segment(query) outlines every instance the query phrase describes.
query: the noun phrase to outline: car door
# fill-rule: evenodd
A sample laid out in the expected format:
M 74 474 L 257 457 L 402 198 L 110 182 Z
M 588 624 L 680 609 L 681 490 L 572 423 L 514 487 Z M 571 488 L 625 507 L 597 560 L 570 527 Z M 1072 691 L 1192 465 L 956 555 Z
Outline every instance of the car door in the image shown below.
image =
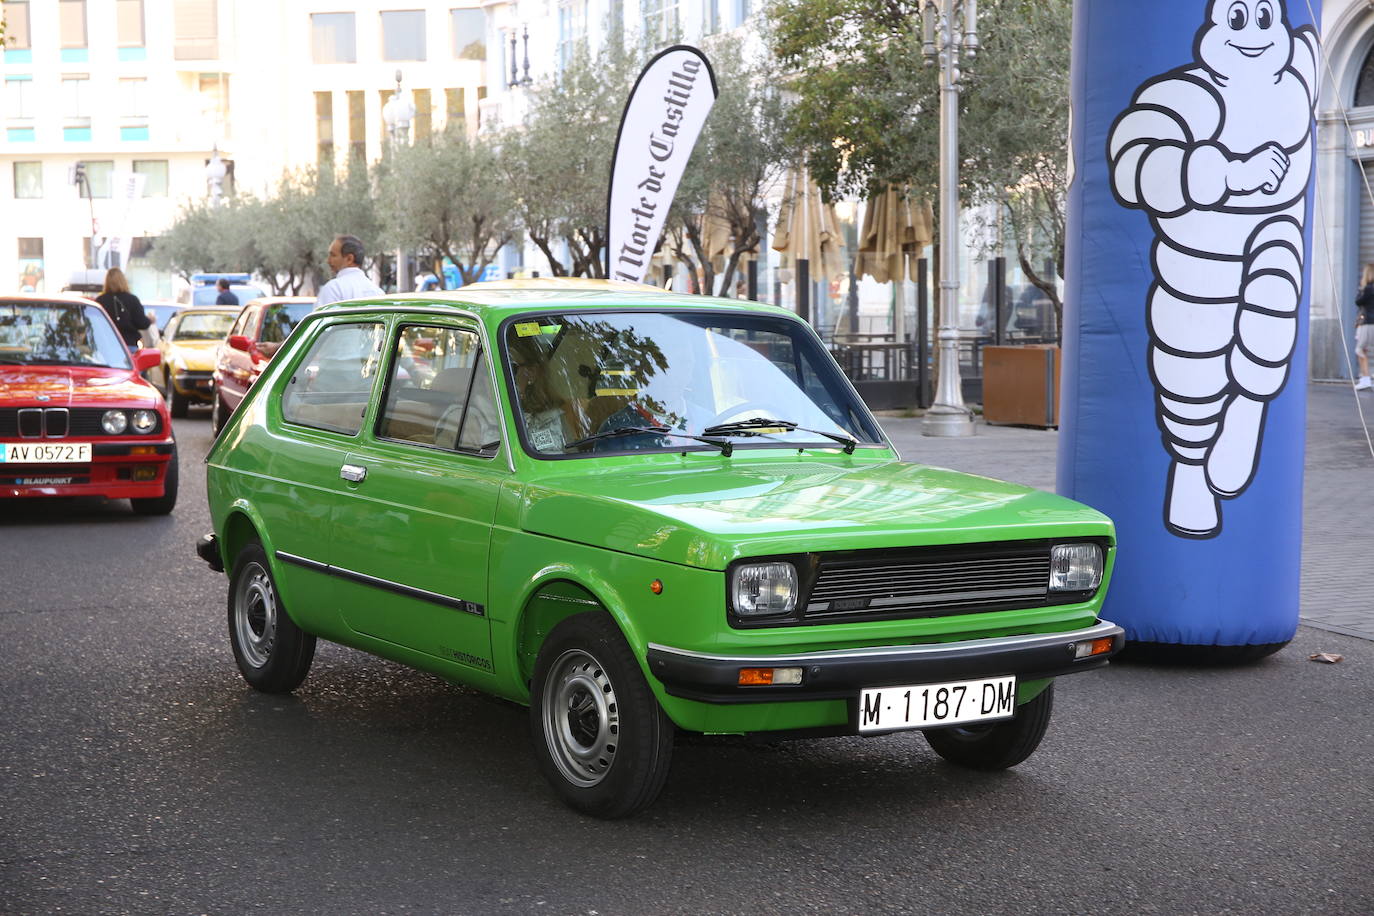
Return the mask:
M 490 367 L 478 328 L 434 318 L 402 322 L 392 337 L 385 388 L 376 418 L 347 457 L 347 494 L 337 502 L 332 521 L 331 563 L 345 573 L 339 588 L 344 619 L 355 631 L 484 672 L 493 671 L 487 607 L 487 581 L 491 532 L 499 491 L 510 470 L 500 444 L 502 439 Z
M 295 609 L 316 624 L 316 633 L 341 626 L 338 593 L 341 580 L 330 568 L 334 538 L 332 520 L 341 499 L 350 498 L 348 483 L 340 474 L 360 436 L 380 376 L 387 337 L 387 324 L 379 317 L 353 317 L 323 323 L 272 384 L 271 391 L 248 402 L 244 421 L 248 431 L 239 449 L 251 451 L 258 461 L 254 501 L 269 533 Z M 266 412 L 267 424 L 254 422 L 259 410 Z M 264 426 L 269 436 L 257 434 Z

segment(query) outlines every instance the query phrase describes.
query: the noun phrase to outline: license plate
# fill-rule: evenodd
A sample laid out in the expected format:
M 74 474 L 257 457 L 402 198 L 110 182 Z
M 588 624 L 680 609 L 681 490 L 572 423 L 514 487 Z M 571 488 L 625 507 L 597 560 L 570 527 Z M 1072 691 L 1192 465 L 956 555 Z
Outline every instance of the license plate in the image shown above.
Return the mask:
M 1015 675 L 988 679 L 920 685 L 862 689 L 859 697 L 858 730 L 860 734 L 909 729 L 919 729 L 1013 718 L 1015 711 L 1016 683 Z
M 7 463 L 34 464 L 89 463 L 92 455 L 90 443 L 6 443 L 0 453 L 0 461 Z

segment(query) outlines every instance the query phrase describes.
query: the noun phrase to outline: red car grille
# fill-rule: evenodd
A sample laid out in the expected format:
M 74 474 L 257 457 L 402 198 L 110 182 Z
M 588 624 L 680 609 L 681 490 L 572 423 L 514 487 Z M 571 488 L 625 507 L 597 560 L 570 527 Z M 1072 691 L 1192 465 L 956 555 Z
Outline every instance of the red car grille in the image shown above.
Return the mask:
M 0 438 L 51 438 L 74 437 L 87 438 L 108 436 L 101 424 L 105 408 L 78 407 L 74 408 L 0 408 Z M 162 432 L 162 424 L 160 416 L 156 428 L 146 435 L 156 435 Z

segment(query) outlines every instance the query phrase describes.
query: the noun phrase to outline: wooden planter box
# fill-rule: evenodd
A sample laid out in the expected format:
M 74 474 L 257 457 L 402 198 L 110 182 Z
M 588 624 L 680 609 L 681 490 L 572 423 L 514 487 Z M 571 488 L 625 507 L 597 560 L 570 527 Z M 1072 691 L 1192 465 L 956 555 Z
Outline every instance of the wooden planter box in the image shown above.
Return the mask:
M 983 395 L 984 419 L 988 422 L 1043 427 L 1057 427 L 1059 423 L 1058 407 L 1060 364 L 1058 345 L 1026 345 L 1022 346 L 988 346 L 983 348 Z

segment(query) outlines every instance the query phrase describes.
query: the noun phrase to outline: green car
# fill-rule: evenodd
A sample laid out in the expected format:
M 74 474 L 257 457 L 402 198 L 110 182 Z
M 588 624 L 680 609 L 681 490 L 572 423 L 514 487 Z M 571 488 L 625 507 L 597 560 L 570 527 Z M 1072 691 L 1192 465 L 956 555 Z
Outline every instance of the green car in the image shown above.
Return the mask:
M 1014 766 L 1037 749 L 1050 718 L 1054 676 L 1099 667 L 1123 645 L 1122 628 L 1098 619 L 1116 548 L 1111 521 L 1089 507 L 1028 487 L 902 461 L 809 325 L 784 309 L 600 281 L 539 280 L 478 284 L 450 293 L 397 296 L 328 306 L 303 320 L 219 436 L 206 460 L 213 530 L 196 549 L 214 568 L 229 571 L 228 629 L 235 659 L 249 685 L 264 692 L 291 692 L 307 676 L 318 637 L 384 656 L 528 706 L 533 744 L 544 775 L 567 804 L 600 817 L 626 816 L 651 803 L 667 777 L 675 732 L 796 736 L 922 731 L 935 752 L 958 765 L 987 770 Z

